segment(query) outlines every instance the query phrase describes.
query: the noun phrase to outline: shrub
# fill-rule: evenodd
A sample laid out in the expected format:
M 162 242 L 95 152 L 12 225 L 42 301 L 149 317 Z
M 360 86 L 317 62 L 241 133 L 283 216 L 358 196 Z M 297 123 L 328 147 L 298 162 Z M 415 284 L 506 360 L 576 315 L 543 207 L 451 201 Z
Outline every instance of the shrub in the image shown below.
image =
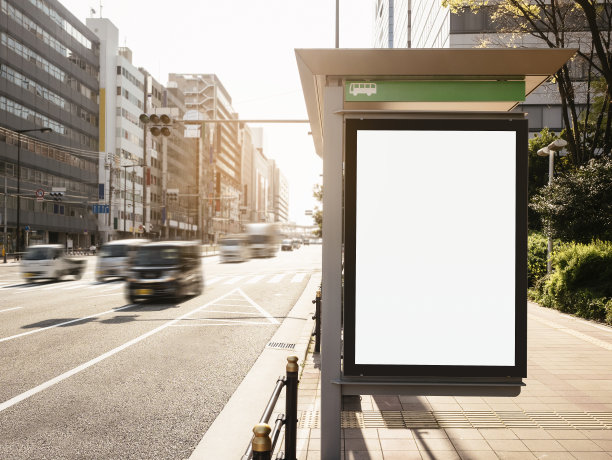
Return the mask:
M 573 313 L 586 318 L 612 323 L 612 242 L 595 241 L 589 244 L 571 243 L 562 245 L 553 254 L 552 259 L 553 273 L 538 280 L 535 284 L 535 288 L 530 290 L 529 295 L 544 306 L 555 308 L 563 312 Z
M 547 273 L 547 239 L 543 234 L 536 232 L 530 232 L 528 236 L 528 257 L 527 261 L 528 265 L 528 284 L 530 287 L 535 285 L 535 283 Z

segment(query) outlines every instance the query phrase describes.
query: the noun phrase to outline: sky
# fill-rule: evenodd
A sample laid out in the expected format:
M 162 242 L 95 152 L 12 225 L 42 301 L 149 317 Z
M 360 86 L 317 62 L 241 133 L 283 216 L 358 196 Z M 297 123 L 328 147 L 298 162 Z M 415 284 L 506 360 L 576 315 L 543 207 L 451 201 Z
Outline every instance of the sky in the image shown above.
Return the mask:
M 170 73 L 215 73 L 232 97 L 233 107 L 241 119 L 308 119 L 294 52 L 294 48 L 333 48 L 335 44 L 335 0 L 181 0 L 169 1 L 147 0 L 102 0 L 102 9 L 99 0 L 59 0 L 62 4 L 83 22 L 95 12 L 95 17 L 102 16 L 112 21 L 119 30 L 120 45 L 132 49 L 134 65 L 145 68 L 161 83 L 166 84 Z M 282 124 L 276 125 L 266 124 L 264 128 L 264 155 L 275 159 L 289 183 L 290 192 L 289 219 L 299 224 L 312 225 L 312 218 L 305 215 L 305 211 L 314 207 L 316 202 L 312 196 L 313 185 L 322 181 L 322 161 L 315 152 L 309 125 Z M 370 48 L 372 44 L 373 17 L 375 0 L 340 0 L 340 48 Z

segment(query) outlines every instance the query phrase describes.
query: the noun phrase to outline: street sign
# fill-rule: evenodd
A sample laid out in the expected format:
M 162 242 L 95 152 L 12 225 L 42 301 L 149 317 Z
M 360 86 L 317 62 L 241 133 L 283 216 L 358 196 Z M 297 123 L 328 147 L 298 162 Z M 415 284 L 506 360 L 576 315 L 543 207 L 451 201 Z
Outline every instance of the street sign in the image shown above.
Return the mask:
M 26 225 L 24 228 L 24 229 L 26 232 L 30 231 L 30 227 Z
M 107 204 L 93 204 L 92 207 L 92 212 L 95 214 L 108 214 L 110 206 Z
M 38 202 L 39 201 L 43 201 L 44 199 L 45 191 L 42 189 L 37 189 L 35 193 Z

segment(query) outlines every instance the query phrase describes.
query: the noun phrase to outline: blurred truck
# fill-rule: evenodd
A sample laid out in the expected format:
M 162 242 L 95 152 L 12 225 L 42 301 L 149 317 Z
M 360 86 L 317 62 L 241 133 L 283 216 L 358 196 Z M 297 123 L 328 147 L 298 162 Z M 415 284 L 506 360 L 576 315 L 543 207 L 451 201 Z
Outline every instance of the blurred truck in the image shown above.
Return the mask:
M 246 232 L 250 248 L 251 257 L 255 258 L 260 257 L 274 257 L 278 251 L 280 246 L 280 233 L 276 224 L 269 223 L 254 223 L 246 225 Z
M 44 279 L 47 280 L 59 280 L 65 276 L 72 276 L 77 280 L 81 278 L 86 266 L 86 261 L 83 259 L 75 259 L 66 256 L 63 245 L 49 244 L 28 247 L 22 260 L 21 265 L 21 269 L 22 275 L 27 282 Z

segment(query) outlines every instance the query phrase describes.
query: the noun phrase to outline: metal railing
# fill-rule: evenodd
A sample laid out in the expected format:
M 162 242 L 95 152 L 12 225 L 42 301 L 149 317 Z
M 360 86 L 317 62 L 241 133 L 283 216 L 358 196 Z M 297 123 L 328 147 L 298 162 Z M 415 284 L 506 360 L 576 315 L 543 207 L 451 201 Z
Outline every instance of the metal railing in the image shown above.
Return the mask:
M 321 285 L 316 293 L 316 298 L 312 302 L 315 306 L 315 315 L 311 317 L 315 320 L 315 329 L 312 335 L 315 336 L 315 342 L 314 353 L 320 353 L 321 335 L 321 296 L 322 290 Z
M 297 356 L 288 356 L 286 370 L 286 377 L 279 377 L 271 396 L 258 424 L 254 426 L 253 431 L 254 435 L 241 460 L 271 460 L 282 428 L 285 428 L 284 454 L 279 453 L 276 460 L 296 460 L 297 429 L 298 373 L 299 369 Z M 273 412 L 283 387 L 286 387 L 285 413 L 278 416 L 272 429 L 268 423 Z

